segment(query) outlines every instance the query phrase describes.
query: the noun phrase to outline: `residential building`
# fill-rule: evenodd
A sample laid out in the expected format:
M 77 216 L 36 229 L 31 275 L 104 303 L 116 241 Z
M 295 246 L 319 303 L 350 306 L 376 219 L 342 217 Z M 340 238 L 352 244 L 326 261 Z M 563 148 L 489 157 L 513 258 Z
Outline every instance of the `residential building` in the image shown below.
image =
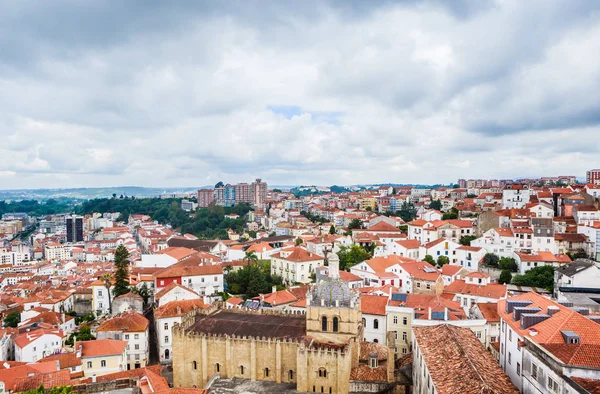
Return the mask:
M 156 329 L 159 351 L 159 358 L 161 363 L 171 363 L 173 358 L 172 345 L 172 329 L 174 325 L 181 323 L 182 315 L 196 308 L 206 308 L 207 306 L 202 299 L 192 299 L 186 300 L 170 301 L 155 309 L 154 314 Z
M 154 273 L 155 288 L 158 292 L 173 282 L 184 286 L 203 296 L 211 297 L 223 291 L 223 275 L 222 264 L 210 264 L 202 263 L 199 258 L 189 258 L 171 266 Z
M 554 280 L 555 284 L 554 291 L 554 297 L 563 302 L 561 293 L 566 292 L 596 292 L 600 287 L 600 263 L 585 259 L 578 259 L 571 263 L 565 264 L 556 269 L 554 273 Z
M 122 371 L 127 370 L 127 341 L 108 339 L 98 339 L 96 340 L 78 342 L 75 344 L 77 351 L 77 356 L 81 359 L 84 376 L 89 377 L 100 376 Z
M 501 321 L 500 344 L 500 364 L 515 386 L 524 393 L 575 393 L 566 387 L 562 376 L 582 378 L 597 377 L 600 365 L 596 361 L 597 350 L 600 344 L 600 331 L 595 317 L 587 315 L 589 311 L 578 308 L 571 309 L 536 293 L 527 293 L 498 302 L 498 311 Z M 542 356 L 539 349 L 544 349 L 554 357 Z
M 81 242 L 84 240 L 83 235 L 83 217 L 74 215 L 66 217 L 67 242 Z
M 387 326 L 386 308 L 388 301 L 388 297 L 386 296 L 360 294 L 362 319 L 364 331 L 364 340 L 376 343 L 386 344 Z
M 444 324 L 431 327 L 419 327 L 413 328 L 414 335 L 413 342 L 413 394 L 454 394 L 458 393 L 473 394 L 478 393 L 501 394 L 518 394 L 519 390 L 514 386 L 498 366 L 493 358 L 469 329 Z
M 586 183 L 589 184 L 600 184 L 600 169 L 595 169 L 587 171 L 586 176 Z
M 96 329 L 96 335 L 97 339 L 111 339 L 127 342 L 127 369 L 131 369 L 143 367 L 147 365 L 149 361 L 149 321 L 141 314 L 131 311 L 105 321 Z
M 214 190 L 210 189 L 202 189 L 197 191 L 198 194 L 197 199 L 198 203 L 198 207 L 202 208 L 203 207 L 207 207 L 213 204 L 215 199 L 214 196 Z
M 571 260 L 568 255 L 556 255 L 550 252 L 542 252 L 540 251 L 535 254 L 515 253 L 514 257 L 519 269 L 519 273 L 523 274 L 533 268 L 540 266 L 550 266 L 557 268 L 571 262 Z
M 488 350 L 499 341 L 500 329 L 500 320 L 497 303 L 474 303 L 469 312 L 469 318 L 474 319 L 485 319 L 485 339 L 484 344 Z
M 43 358 L 60 352 L 62 348 L 62 342 L 65 334 L 60 330 L 52 328 L 36 328 L 38 329 L 28 330 L 17 335 L 14 340 L 15 348 L 15 361 L 28 362 L 35 362 Z
M 293 247 L 280 250 L 279 253 L 271 254 L 271 274 L 281 276 L 286 283 L 311 283 L 311 274 L 315 273 L 316 269 L 324 265 L 324 257 L 308 251 L 301 247 Z M 338 257 L 335 253 L 330 255 Z
M 530 201 L 531 191 L 528 185 L 520 184 L 509 184 L 504 187 L 502 193 L 502 205 L 504 209 L 508 209 L 515 208 L 520 209 L 525 207 Z

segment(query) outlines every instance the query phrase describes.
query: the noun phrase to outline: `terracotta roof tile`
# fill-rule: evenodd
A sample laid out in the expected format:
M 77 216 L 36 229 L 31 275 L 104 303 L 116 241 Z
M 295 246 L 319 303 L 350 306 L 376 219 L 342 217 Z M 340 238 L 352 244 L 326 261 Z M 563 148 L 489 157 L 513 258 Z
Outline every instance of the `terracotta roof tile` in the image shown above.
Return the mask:
M 96 332 L 121 331 L 124 332 L 140 332 L 148 330 L 149 321 L 142 315 L 136 312 L 131 311 L 105 321 L 96 330 Z
M 361 311 L 363 314 L 382 315 L 382 316 L 386 315 L 386 306 L 388 302 L 388 296 L 383 296 L 362 294 L 360 296 L 361 307 Z
M 431 327 L 413 327 L 413 333 L 438 394 L 478 394 L 482 393 L 495 394 L 515 394 L 519 392 L 470 329 L 443 324 Z
M 95 357 L 113 355 L 119 355 L 123 353 L 128 343 L 127 341 L 114 340 L 110 339 L 105 339 L 101 340 L 94 340 L 78 342 L 76 343 L 81 346 L 82 353 L 82 358 L 91 357 Z

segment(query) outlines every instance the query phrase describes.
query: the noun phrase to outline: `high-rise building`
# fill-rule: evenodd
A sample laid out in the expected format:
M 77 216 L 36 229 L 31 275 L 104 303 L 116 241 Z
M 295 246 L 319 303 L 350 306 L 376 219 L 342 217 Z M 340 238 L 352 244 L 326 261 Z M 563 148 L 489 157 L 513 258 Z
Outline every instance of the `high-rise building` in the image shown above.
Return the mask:
M 600 169 L 595 169 L 587 171 L 586 178 L 586 183 L 591 184 L 600 184 Z
M 198 190 L 198 207 L 207 207 L 213 204 L 215 199 L 214 192 L 214 190 L 210 189 L 200 189 L 202 190 Z
M 256 181 L 252 183 L 252 204 L 256 207 L 262 207 L 266 201 L 267 191 L 267 183 L 262 181 L 261 179 L 256 179 Z
M 236 202 L 239 203 L 243 202 L 248 203 L 252 203 L 252 187 L 250 184 L 246 183 L 238 183 L 235 187 Z
M 234 206 L 236 203 L 236 187 L 235 185 L 227 184 L 224 188 L 224 198 L 225 206 Z
M 83 217 L 79 216 L 71 216 L 66 218 L 67 242 L 83 242 Z
M 225 205 L 225 188 L 222 186 L 214 189 L 214 200 L 215 204 L 221 206 Z

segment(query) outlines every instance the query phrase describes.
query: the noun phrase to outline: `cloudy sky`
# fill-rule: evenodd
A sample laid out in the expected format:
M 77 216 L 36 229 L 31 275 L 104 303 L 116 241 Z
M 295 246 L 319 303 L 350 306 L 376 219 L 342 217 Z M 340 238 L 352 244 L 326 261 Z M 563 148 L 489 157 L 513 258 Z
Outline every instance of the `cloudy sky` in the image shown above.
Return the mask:
M 258 176 L 272 184 L 449 183 L 460 177 L 509 178 L 528 176 L 573 175 L 584 178 L 586 170 L 600 165 L 600 2 L 587 0 L 407 1 L 260 1 L 244 0 L 179 2 L 151 1 L 0 1 L 0 189 L 129 185 L 177 187 L 252 180 Z

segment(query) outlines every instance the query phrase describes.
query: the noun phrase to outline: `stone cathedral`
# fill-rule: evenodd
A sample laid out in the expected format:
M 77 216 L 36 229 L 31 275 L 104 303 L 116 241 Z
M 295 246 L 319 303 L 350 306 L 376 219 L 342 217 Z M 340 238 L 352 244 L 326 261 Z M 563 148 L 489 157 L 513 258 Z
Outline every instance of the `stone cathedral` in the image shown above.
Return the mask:
M 339 259 L 333 252 L 329 257 L 329 277 L 316 285 L 307 293 L 306 313 L 276 311 L 265 308 L 258 311 L 248 311 L 240 309 L 222 309 L 222 304 L 214 305 L 207 309 L 191 311 L 183 317 L 181 324 L 173 328 L 173 370 L 175 387 L 195 387 L 202 388 L 213 378 L 236 378 L 279 383 L 294 383 L 298 392 L 338 393 L 361 392 L 394 392 L 394 336 L 389 336 L 388 347 L 363 341 L 363 330 L 359 299 L 339 277 Z

